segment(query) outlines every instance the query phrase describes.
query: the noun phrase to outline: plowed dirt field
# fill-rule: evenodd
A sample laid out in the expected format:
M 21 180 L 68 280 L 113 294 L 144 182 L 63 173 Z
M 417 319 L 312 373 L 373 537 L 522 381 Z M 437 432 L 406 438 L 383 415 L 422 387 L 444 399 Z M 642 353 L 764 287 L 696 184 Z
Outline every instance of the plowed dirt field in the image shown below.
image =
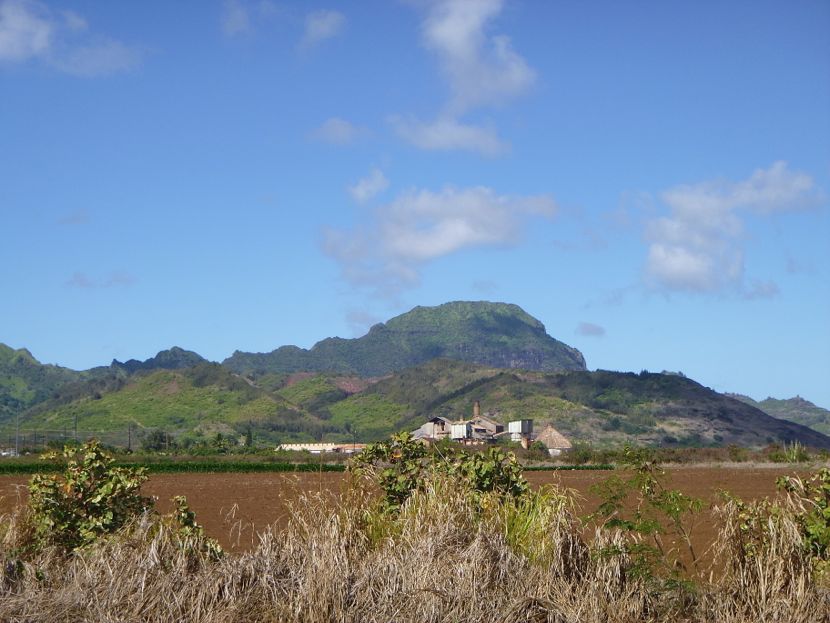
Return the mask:
M 314 492 L 336 494 L 347 480 L 343 473 L 301 474 L 264 473 L 211 473 L 207 474 L 153 474 L 143 489 L 144 494 L 158 497 L 158 507 L 163 513 L 171 509 L 170 499 L 176 495 L 185 495 L 207 532 L 231 550 L 251 549 L 257 531 L 270 524 L 285 525 L 291 504 L 303 493 Z M 784 474 L 809 473 L 802 468 L 797 471 L 788 466 L 776 465 L 752 466 L 748 465 L 708 466 L 666 467 L 670 477 L 669 486 L 704 500 L 708 508 L 698 518 L 693 534 L 697 548 L 702 552 L 713 539 L 715 527 L 708 506 L 719 501 L 718 491 L 726 490 L 746 501 L 775 495 L 775 479 Z M 598 500 L 589 490 L 591 485 L 608 477 L 613 472 L 595 471 L 562 471 L 558 472 L 527 472 L 526 476 L 532 485 L 555 484 L 575 490 L 583 513 L 587 514 L 596 508 Z M 0 513 L 8 512 L 26 498 L 25 487 L 28 476 L 0 476 Z

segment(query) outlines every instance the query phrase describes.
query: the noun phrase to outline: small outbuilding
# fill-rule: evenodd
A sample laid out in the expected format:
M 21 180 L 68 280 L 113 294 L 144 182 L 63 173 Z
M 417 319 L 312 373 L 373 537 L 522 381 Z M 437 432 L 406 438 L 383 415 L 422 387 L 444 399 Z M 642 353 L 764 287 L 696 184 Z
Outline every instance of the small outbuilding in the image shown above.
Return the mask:
M 572 445 L 571 442 L 551 425 L 548 425 L 537 435 L 536 440 L 544 444 L 548 450 L 549 456 L 557 456 L 571 449 Z

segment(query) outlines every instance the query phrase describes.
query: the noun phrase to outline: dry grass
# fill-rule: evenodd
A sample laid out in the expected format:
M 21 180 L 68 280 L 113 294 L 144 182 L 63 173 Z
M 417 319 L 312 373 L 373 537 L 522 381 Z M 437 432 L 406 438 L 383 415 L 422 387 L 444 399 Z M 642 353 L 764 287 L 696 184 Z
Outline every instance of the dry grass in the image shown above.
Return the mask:
M 13 553 L 25 540 L 26 518 L 7 518 L 2 528 L 2 581 L 0 585 L 0 620 L 12 622 L 254 621 L 293 622 L 483 622 L 487 621 L 581 623 L 652 621 L 778 621 L 785 622 L 830 621 L 830 591 L 815 580 L 811 563 L 787 508 L 772 512 L 758 509 L 759 524 L 745 531 L 746 508 L 728 504 L 722 509 L 723 530 L 716 544 L 720 571 L 692 588 L 635 573 L 625 534 L 599 530 L 587 541 L 566 492 L 550 488 L 521 500 L 502 500 L 494 496 L 472 497 L 450 480 L 436 479 L 414 494 L 397 515 L 380 512 L 374 495 L 354 486 L 337 499 L 324 495 L 308 495 L 295 504 L 287 529 L 263 532 L 254 551 L 214 560 L 204 553 L 197 540 L 183 541 L 172 526 L 157 516 L 146 515 L 115 537 L 65 557 L 46 550 L 21 562 Z

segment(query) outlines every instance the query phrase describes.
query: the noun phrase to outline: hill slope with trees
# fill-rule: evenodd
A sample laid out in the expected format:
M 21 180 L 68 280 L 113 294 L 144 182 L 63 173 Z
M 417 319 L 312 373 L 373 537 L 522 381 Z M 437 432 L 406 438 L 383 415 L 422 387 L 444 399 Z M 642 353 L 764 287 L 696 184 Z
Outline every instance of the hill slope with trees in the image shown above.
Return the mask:
M 459 301 L 432 307 L 418 307 L 387 322 L 375 325 L 363 337 L 352 339 L 326 338 L 307 350 L 292 346 L 283 346 L 269 353 L 246 353 L 238 351 L 222 363 L 236 373 L 287 373 L 299 371 L 323 371 L 358 375 L 366 377 L 381 376 L 427 362 L 436 358 L 449 358 L 493 367 L 549 371 L 585 369 L 585 360 L 579 351 L 549 336 L 543 324 L 516 305 L 501 303 Z

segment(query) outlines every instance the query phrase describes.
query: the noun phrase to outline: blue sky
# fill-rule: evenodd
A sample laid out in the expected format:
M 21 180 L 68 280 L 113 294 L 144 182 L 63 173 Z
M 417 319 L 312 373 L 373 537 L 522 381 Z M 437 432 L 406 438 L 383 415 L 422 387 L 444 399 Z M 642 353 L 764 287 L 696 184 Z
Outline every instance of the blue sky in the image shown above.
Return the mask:
M 134 357 L 142 359 L 175 344 L 220 361 L 235 350 L 266 351 L 287 343 L 308 347 L 328 335 L 358 336 L 372 324 L 417 306 L 465 299 L 515 302 L 544 322 L 551 335 L 582 350 L 591 369 L 676 370 L 720 391 L 744 392 L 756 398 L 802 396 L 830 408 L 830 5 L 826 2 L 542 2 L 494 0 L 315 2 L 260 1 L 107 3 L 0 1 L 0 342 L 30 349 L 39 360 L 80 369 Z

